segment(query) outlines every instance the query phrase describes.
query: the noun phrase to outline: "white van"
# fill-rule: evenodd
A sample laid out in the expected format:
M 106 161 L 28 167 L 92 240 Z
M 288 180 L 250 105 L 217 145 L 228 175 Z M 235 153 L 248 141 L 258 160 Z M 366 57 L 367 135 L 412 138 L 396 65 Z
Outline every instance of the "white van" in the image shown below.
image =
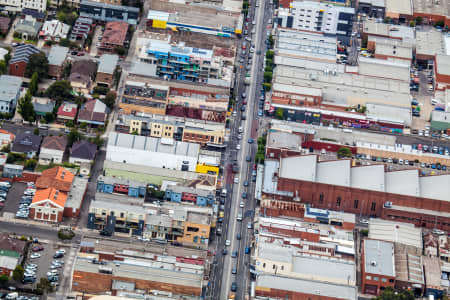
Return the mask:
M 431 104 L 434 105 L 438 104 L 439 102 L 440 104 L 440 101 L 434 98 L 431 99 Z
M 17 292 L 11 292 L 13 293 L 9 293 L 6 297 L 5 299 L 11 300 L 13 299 L 17 299 L 19 295 Z
M 11 187 L 11 183 L 7 181 L 0 181 L 0 186 L 6 187 L 10 188 L 8 187 Z

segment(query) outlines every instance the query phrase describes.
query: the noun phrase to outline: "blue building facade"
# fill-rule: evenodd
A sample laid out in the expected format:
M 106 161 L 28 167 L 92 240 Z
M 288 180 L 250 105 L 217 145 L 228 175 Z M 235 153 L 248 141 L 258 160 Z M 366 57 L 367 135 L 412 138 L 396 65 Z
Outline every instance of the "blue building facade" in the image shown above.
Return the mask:
M 165 199 L 170 201 L 179 203 L 181 202 L 185 202 L 194 204 L 198 206 L 209 206 L 213 205 L 215 201 L 215 197 L 213 193 L 208 191 L 188 187 L 178 186 L 167 186 L 165 193 Z
M 145 183 L 137 182 L 131 182 L 127 180 L 122 180 L 117 178 L 109 177 L 99 176 L 97 183 L 97 191 L 99 192 L 112 194 L 113 193 L 125 194 L 131 197 L 145 197 L 146 191 L 146 187 Z

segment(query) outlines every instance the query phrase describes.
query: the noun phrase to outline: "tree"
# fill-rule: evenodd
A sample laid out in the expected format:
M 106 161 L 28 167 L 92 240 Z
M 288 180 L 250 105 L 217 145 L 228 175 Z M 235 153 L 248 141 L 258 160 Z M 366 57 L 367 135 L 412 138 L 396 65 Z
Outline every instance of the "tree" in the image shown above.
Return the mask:
M 271 89 L 271 83 L 266 83 L 268 82 L 264 83 L 263 82 L 263 87 L 265 91 L 270 91 Z
M 64 67 L 62 71 L 62 77 L 65 79 L 67 79 L 70 75 L 72 65 L 70 61 L 68 62 L 64 65 Z
M 34 72 L 38 72 L 38 79 L 41 80 L 48 77 L 48 60 L 44 52 L 40 52 L 31 55 L 27 64 L 25 72 L 25 77 L 26 77 L 30 78 Z
M 39 128 L 35 128 L 33 131 L 33 134 L 36 135 L 40 135 L 40 132 Z
M 126 50 L 125 48 L 120 46 L 116 46 L 114 49 L 114 52 L 120 56 L 122 56 L 126 54 Z
M 37 72 L 34 72 L 31 78 L 28 89 L 33 96 L 35 95 L 38 90 L 38 86 L 39 76 Z
M 5 53 L 4 60 L 6 64 L 7 65 L 8 65 L 10 60 L 12 57 L 9 51 L 6 55 Z
M 351 150 L 347 147 L 342 147 L 338 149 L 337 153 L 337 157 L 340 158 L 347 157 L 351 157 L 352 155 L 352 154 Z
M 417 25 L 421 25 L 423 21 L 423 18 L 420 16 L 419 15 L 416 19 L 416 23 Z
M 59 106 L 64 100 L 69 100 L 73 98 L 72 92 L 72 88 L 69 81 L 65 80 L 59 80 L 50 85 L 46 91 L 46 95 L 50 98 L 57 101 Z
M 390 23 L 391 22 L 391 18 L 389 17 L 385 17 L 383 21 L 385 23 Z
M 1 275 L 0 278 L 0 286 L 6 286 L 9 280 L 9 277 L 5 275 Z
M 31 123 L 35 121 L 35 114 L 34 107 L 31 100 L 32 100 L 32 97 L 28 90 L 25 96 L 20 99 L 19 100 L 18 107 L 18 111 L 24 120 L 30 123 Z
M 45 118 L 46 123 L 49 123 L 47 124 L 54 122 L 55 118 L 55 116 L 52 112 L 48 112 L 46 113 L 44 118 Z
M 267 50 L 266 54 L 266 58 L 269 59 L 273 59 L 274 55 L 274 51 L 272 50 Z
M 5 61 L 6 60 L 1 60 L 0 63 L 0 75 L 8 73 L 7 72 L 7 65 Z
M 410 27 L 415 27 L 416 25 L 416 21 L 415 20 L 411 20 L 409 24 Z
M 275 112 L 275 117 L 279 120 L 283 120 L 284 118 L 284 112 L 283 108 L 277 108 Z
M 272 80 L 273 73 L 271 72 L 264 72 L 264 81 L 268 83 L 270 83 Z
M 373 299 L 376 300 L 414 300 L 415 298 L 411 290 L 403 290 L 399 292 L 395 292 L 395 291 L 392 287 L 388 287 L 377 297 Z
M 43 292 L 41 293 L 48 292 L 46 293 L 54 291 L 53 290 L 53 286 L 50 283 L 50 282 L 47 278 L 43 277 L 42 277 L 36 287 L 39 290 Z
M 107 93 L 103 101 L 108 107 L 108 108 L 113 109 L 115 103 L 116 97 L 116 93 L 113 91 L 111 91 Z
M 440 21 L 436 21 L 435 24 L 436 27 L 442 27 L 440 28 L 444 27 L 445 23 L 444 24 L 444 20 L 438 20 Z
M 26 161 L 24 165 L 24 168 L 28 170 L 34 170 L 35 166 L 36 168 L 37 162 L 35 159 L 30 159 Z
M 96 145 L 97 145 L 98 148 L 102 147 L 105 141 L 101 137 L 98 133 L 96 136 L 97 137 L 91 138 L 89 140 L 90 142 Z
M 68 139 L 68 144 L 70 148 L 75 142 L 76 142 L 81 140 L 83 136 L 82 135 L 82 134 L 75 129 L 72 129 L 69 133 L 67 137 Z
M 102 94 L 100 95 L 105 95 L 109 92 L 109 88 L 104 86 L 97 86 L 93 88 L 93 93 Z
M 269 48 L 273 48 L 274 44 L 274 42 L 272 34 L 270 34 L 268 39 L 269 47 Z
M 24 274 L 24 270 L 22 266 L 21 265 L 17 265 L 15 269 L 13 271 L 13 279 L 16 281 L 22 281 Z

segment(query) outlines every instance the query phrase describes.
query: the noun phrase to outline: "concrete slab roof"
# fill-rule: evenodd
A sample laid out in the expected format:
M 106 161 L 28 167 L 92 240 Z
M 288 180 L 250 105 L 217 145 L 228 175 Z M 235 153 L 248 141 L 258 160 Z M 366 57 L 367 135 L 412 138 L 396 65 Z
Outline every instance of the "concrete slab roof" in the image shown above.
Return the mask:
M 308 155 L 304 156 L 298 156 L 283 158 L 280 165 L 280 177 L 298 180 L 311 181 L 315 181 L 316 177 L 316 173 L 317 157 L 316 155 Z
M 367 273 L 391 277 L 395 277 L 394 248 L 393 243 L 378 240 L 366 239 L 364 242 L 364 252 L 365 272 Z
M 384 173 L 384 165 L 380 164 L 381 165 L 361 166 L 351 168 L 351 186 L 354 188 L 377 191 L 383 192 L 385 190 Z
M 318 182 L 331 184 L 341 186 L 350 186 L 350 180 L 351 160 L 337 160 L 335 161 L 328 161 L 317 164 L 317 176 L 316 181 Z
M 414 224 L 399 222 L 394 222 L 375 218 L 371 218 L 369 222 L 369 239 L 388 241 L 388 242 L 397 243 L 422 249 L 422 232 L 421 228 L 414 227 Z
M 386 192 L 396 194 L 408 195 L 411 196 L 420 197 L 419 174 L 418 169 L 412 170 L 402 170 L 390 172 L 385 172 L 385 182 Z

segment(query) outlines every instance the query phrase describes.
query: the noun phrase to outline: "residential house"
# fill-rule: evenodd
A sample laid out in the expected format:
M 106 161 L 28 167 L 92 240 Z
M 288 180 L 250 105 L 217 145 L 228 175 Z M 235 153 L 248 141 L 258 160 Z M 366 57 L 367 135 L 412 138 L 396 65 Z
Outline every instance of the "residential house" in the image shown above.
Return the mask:
M 32 100 L 33 105 L 35 113 L 37 118 L 43 118 L 48 113 L 53 113 L 53 110 L 56 102 L 48 98 L 40 97 L 33 97 Z
M 9 17 L 5 16 L 0 16 L 0 33 L 4 35 L 6 35 L 8 33 L 10 25 L 11 19 Z
M 23 77 L 25 73 L 25 71 L 29 58 L 32 54 L 39 53 L 40 51 L 38 48 L 33 45 L 29 44 L 25 44 L 19 46 L 15 48 L 15 52 L 9 63 L 9 74 L 14 76 Z
M 48 72 L 49 77 L 53 77 L 57 79 L 58 80 L 62 77 L 62 73 L 69 49 L 68 47 L 63 47 L 56 45 L 54 47 L 53 45 L 48 56 L 49 67 Z
M 39 156 L 39 164 L 47 165 L 51 163 L 55 163 L 59 164 L 62 163 L 64 154 L 67 146 L 67 139 L 65 135 L 61 136 L 48 136 L 44 138 L 41 148 Z
M 97 63 L 92 60 L 77 60 L 72 63 L 71 73 L 68 79 L 71 83 L 74 90 L 80 93 L 89 94 L 91 90 L 92 86 L 92 81 L 94 80 L 97 69 Z
M 59 42 L 62 39 L 66 39 L 68 35 L 70 29 L 69 25 L 63 23 L 56 19 L 52 19 L 54 20 L 49 20 L 45 21 L 39 34 L 39 38 L 42 38 L 47 41 L 48 40 Z
M 57 121 L 61 123 L 65 123 L 69 121 L 70 121 L 74 122 L 77 114 L 77 104 L 70 102 L 65 102 L 58 107 L 57 117 Z
M 86 0 L 82 0 L 80 8 L 80 16 L 85 17 L 91 18 L 97 21 L 101 21 L 105 22 L 112 21 L 124 21 L 131 25 L 135 25 L 138 24 L 139 14 L 139 8 L 135 7 L 108 4 L 106 3 L 90 1 Z
M 42 23 L 37 21 L 36 19 L 32 17 L 27 15 L 24 19 L 20 19 L 18 23 L 16 24 L 14 28 L 14 32 L 20 34 L 22 38 L 22 39 L 27 40 L 37 39 Z
M 24 131 L 26 132 L 19 133 L 16 137 L 15 141 L 14 141 L 12 146 L 11 151 L 17 153 L 21 153 L 26 154 L 27 158 L 31 158 L 37 155 L 38 152 L 41 144 L 42 138 L 41 136 L 35 135 L 28 131 Z
M 15 135 L 8 131 L 3 129 L 0 129 L 0 147 L 2 147 L 6 145 L 8 145 L 15 139 Z
M 27 242 L 23 241 L 11 236 L 7 233 L 0 233 L 0 276 L 4 275 L 10 277 L 12 276 L 12 272 L 17 265 L 21 264 L 24 256 L 24 253 Z
M 106 23 L 105 29 L 101 43 L 99 47 L 98 47 L 101 52 L 106 52 L 110 53 L 114 52 L 116 48 L 124 48 L 128 30 L 128 23 L 121 21 L 115 21 Z
M 3 167 L 3 173 L 2 175 L 3 177 L 12 179 L 18 177 L 22 177 L 24 166 L 22 165 L 9 164 L 5 164 Z
M 88 36 L 91 30 L 91 27 L 93 23 L 93 20 L 89 18 L 79 17 L 75 22 L 75 23 L 72 28 L 72 30 L 70 36 L 70 40 L 73 41 L 80 41 L 84 44 L 84 41 Z
M 97 145 L 91 143 L 85 140 L 81 140 L 74 143 L 70 149 L 70 153 L 69 162 L 73 164 L 79 165 L 85 163 L 92 164 L 95 158 L 95 157 L 97 150 Z
M 20 94 L 22 79 L 18 77 L 6 75 L 0 75 L 0 112 L 5 113 L 13 113 L 18 101 Z
M 92 99 L 85 103 L 81 108 L 79 113 L 77 122 L 80 124 L 85 122 L 91 126 L 104 126 L 107 119 L 108 109 L 106 105 L 101 101 L 97 99 Z
M 100 61 L 97 73 L 96 80 L 97 84 L 100 85 L 109 87 L 112 83 L 114 79 L 114 77 L 113 76 L 117 66 L 119 58 L 118 55 L 106 54 L 105 54 L 100 57 Z
M 183 202 L 192 203 L 201 206 L 213 205 L 215 201 L 215 196 L 213 192 L 194 188 L 190 187 L 175 185 L 171 185 L 166 188 L 165 193 L 165 198 L 173 202 Z
M 97 180 L 97 191 L 105 193 L 114 193 L 125 194 L 132 197 L 145 197 L 146 193 L 146 184 L 142 182 L 116 178 L 115 177 L 99 176 Z

